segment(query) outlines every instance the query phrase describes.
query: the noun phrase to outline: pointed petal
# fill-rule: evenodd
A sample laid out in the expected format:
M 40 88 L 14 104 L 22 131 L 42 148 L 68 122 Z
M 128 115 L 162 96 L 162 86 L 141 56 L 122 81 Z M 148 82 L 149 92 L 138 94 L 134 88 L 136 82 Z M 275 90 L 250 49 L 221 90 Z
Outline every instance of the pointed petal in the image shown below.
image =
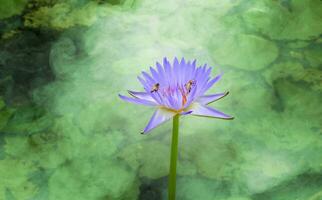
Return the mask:
M 196 101 L 203 105 L 206 105 L 218 100 L 228 95 L 230 93 L 228 92 L 224 92 L 226 93 L 221 93 L 208 95 L 204 95 L 199 97 Z
M 209 117 L 225 119 L 233 119 L 233 117 L 219 111 L 213 108 L 202 105 L 199 103 L 194 103 L 191 107 L 192 111 L 192 115 L 205 117 Z
M 179 62 L 177 58 L 178 57 L 175 57 L 173 62 L 173 66 L 172 70 L 173 78 L 174 79 L 173 82 L 175 84 L 180 83 L 179 80 L 179 75 L 180 77 L 179 71 L 180 67 Z
M 187 66 L 184 58 L 182 58 L 175 73 L 177 77 L 177 83 L 180 84 L 183 82 L 185 74 L 184 70 L 186 69 L 183 69 Z
M 146 134 L 147 133 L 158 126 L 162 124 L 170 119 L 177 114 L 174 112 L 169 111 L 165 109 L 159 108 L 154 113 L 148 124 L 145 128 L 142 134 Z
M 146 92 L 139 92 L 128 90 L 128 93 L 132 96 L 136 98 L 137 98 L 150 101 L 154 102 L 155 100 L 151 95 L 150 93 Z
M 171 66 L 169 61 L 168 61 L 166 57 L 163 59 L 163 64 L 165 75 L 166 81 L 167 79 L 166 83 L 169 83 L 167 84 L 172 85 L 172 80 L 173 82 L 172 77 Z
M 153 68 L 151 66 L 150 69 L 153 79 L 157 82 L 160 80 L 158 72 Z
M 188 111 L 180 113 L 180 115 L 188 115 L 192 113 L 192 111 Z
M 149 85 L 148 83 L 139 76 L 137 76 L 138 79 L 146 91 L 148 91 L 150 86 Z
M 163 85 L 164 85 L 166 81 L 165 74 L 164 70 L 162 66 L 159 62 L 156 62 L 157 70 L 157 71 L 159 75 L 159 80 L 158 80 L 162 86 Z
M 148 84 L 149 83 L 151 85 L 155 84 L 156 82 L 149 74 L 144 71 L 142 71 L 142 74 Z
M 222 76 L 222 74 L 220 74 L 214 78 L 207 83 L 204 88 L 203 87 L 201 92 L 205 92 L 210 88 L 219 80 L 220 80 L 220 79 Z
M 158 105 L 156 103 L 151 101 L 138 98 L 132 98 L 125 96 L 119 94 L 119 97 L 123 100 L 128 102 L 142 105 L 150 106 L 154 106 Z
M 208 77 L 211 73 L 212 68 L 210 66 L 205 73 L 204 77 Z

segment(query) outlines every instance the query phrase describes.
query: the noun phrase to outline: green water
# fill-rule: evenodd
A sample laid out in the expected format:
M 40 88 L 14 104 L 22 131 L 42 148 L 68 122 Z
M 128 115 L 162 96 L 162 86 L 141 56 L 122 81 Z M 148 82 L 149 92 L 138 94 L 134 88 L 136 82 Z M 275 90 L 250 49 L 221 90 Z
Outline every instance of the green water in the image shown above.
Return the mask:
M 211 105 L 235 117 L 233 122 L 188 116 L 180 118 L 179 153 L 177 187 L 177 200 L 322 200 L 322 0 L 168 0 L 117 0 L 111 1 L 91 0 L 0 0 L 0 200 L 163 200 L 167 198 L 167 176 L 169 168 L 171 121 L 144 136 L 140 134 L 154 112 L 152 108 L 125 103 L 118 98 L 117 93 L 125 94 L 127 89 L 143 90 L 135 76 L 166 56 L 171 59 L 175 56 L 198 60 L 199 65 L 206 63 L 215 67 L 213 75 L 224 72 L 222 80 L 211 89 L 210 93 L 229 91 L 230 95 Z

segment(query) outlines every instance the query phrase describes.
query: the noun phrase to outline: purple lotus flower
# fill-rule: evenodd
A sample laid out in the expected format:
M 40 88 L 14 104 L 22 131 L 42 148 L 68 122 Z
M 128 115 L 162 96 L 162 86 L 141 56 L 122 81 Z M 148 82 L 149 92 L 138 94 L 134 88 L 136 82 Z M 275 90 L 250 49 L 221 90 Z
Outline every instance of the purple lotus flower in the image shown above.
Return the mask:
M 226 96 L 229 92 L 206 95 L 204 94 L 221 78 L 221 74 L 211 79 L 211 67 L 207 67 L 207 65 L 196 67 L 196 60 L 190 62 L 182 58 L 180 63 L 176 57 L 172 64 L 165 57 L 163 60 L 163 65 L 157 62 L 156 65 L 156 69 L 150 67 L 151 76 L 148 72 L 142 72 L 142 77 L 138 76 L 139 80 L 143 86 L 145 91 L 143 92 L 128 91 L 132 97 L 130 97 L 119 95 L 120 98 L 131 103 L 139 104 L 156 107 L 156 110 L 142 133 L 147 133 L 156 127 L 167 121 L 176 115 L 191 115 L 227 119 L 234 119 L 232 117 L 208 106 L 207 105 Z

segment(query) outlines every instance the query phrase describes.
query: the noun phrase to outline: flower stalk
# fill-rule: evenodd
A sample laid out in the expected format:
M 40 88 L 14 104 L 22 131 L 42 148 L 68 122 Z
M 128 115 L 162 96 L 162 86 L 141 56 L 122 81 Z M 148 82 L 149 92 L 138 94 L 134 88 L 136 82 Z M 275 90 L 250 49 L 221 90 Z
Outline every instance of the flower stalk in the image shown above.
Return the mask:
M 176 196 L 176 171 L 178 152 L 178 143 L 179 123 L 179 114 L 178 114 L 173 117 L 173 122 L 172 139 L 171 146 L 170 163 L 170 167 L 168 183 L 168 199 L 171 200 L 175 200 Z
M 168 190 L 169 200 L 175 200 L 176 196 L 176 171 L 178 152 L 179 117 L 190 115 L 223 119 L 233 119 L 233 117 L 213 108 L 207 105 L 227 96 L 228 92 L 212 94 L 205 94 L 223 75 L 219 74 L 212 79 L 211 74 L 212 67 L 208 67 L 207 64 L 197 67 L 196 60 L 190 61 L 183 58 L 179 61 L 176 57 L 171 63 L 167 58 L 164 58 L 162 63 L 157 62 L 155 67 L 150 67 L 150 72 L 144 70 L 138 78 L 143 87 L 144 91 L 136 91 L 128 90 L 130 97 L 119 94 L 120 98 L 125 101 L 136 104 L 154 107 L 155 111 L 148 123 L 141 133 L 142 134 L 147 134 L 157 127 L 171 119 L 173 119 L 173 127 L 170 160 L 169 185 Z

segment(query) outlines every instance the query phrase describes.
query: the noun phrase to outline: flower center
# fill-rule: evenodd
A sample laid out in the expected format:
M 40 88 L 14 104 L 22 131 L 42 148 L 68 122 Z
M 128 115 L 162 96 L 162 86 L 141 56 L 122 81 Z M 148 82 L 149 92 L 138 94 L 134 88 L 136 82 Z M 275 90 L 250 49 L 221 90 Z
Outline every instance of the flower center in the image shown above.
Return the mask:
M 174 107 L 178 109 L 178 110 L 182 110 L 188 101 L 188 97 L 194 86 L 195 86 L 196 82 L 195 80 L 189 80 L 188 82 L 183 85 L 171 86 L 163 87 L 158 83 L 154 84 L 152 88 L 151 89 L 151 93 L 156 93 L 162 98 L 160 98 L 165 106 L 173 108 Z

